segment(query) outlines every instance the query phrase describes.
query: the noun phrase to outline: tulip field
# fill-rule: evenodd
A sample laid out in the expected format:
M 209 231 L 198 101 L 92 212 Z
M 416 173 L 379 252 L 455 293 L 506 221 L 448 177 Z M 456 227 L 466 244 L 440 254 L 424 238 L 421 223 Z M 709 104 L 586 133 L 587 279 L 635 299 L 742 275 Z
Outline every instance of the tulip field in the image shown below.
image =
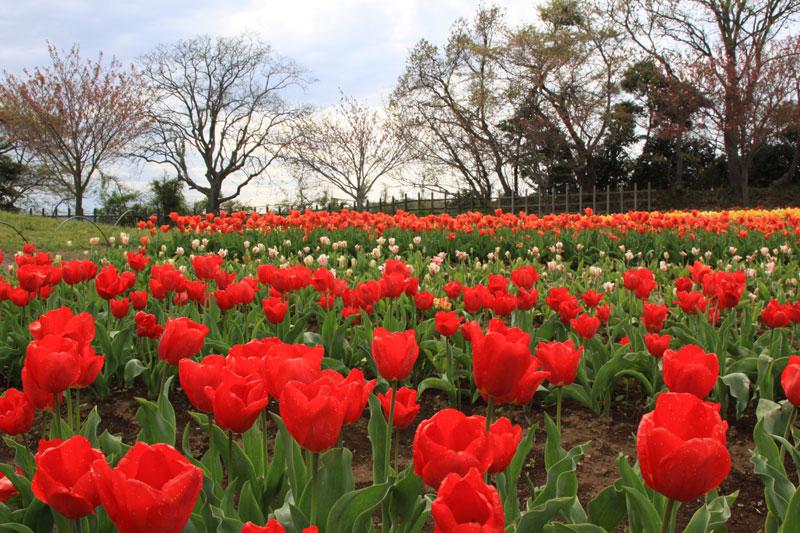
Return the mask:
M 44 252 L 23 241 L 0 240 L 0 361 L 3 383 L 0 401 L 0 532 L 162 533 L 193 532 L 522 532 L 800 532 L 800 437 L 795 406 L 800 406 L 800 209 L 742 211 L 548 215 L 502 213 L 422 216 L 355 212 L 230 213 L 171 217 L 168 225 L 144 219 L 136 230 Z

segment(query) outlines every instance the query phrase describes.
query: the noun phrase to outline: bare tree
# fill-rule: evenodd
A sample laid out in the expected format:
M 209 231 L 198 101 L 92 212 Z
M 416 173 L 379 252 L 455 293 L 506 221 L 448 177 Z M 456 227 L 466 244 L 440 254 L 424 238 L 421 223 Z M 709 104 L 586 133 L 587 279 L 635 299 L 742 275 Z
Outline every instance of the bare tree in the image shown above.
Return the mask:
M 535 98 L 548 122 L 558 127 L 566 138 L 575 164 L 578 184 L 589 189 L 597 180 L 596 158 L 615 118 L 620 91 L 619 86 L 628 56 L 624 43 L 619 34 L 608 27 L 601 15 L 585 2 L 554 0 L 539 9 L 542 24 L 529 24 L 514 32 L 510 40 L 508 59 L 514 69 L 521 91 L 528 90 Z
M 308 111 L 305 107 L 294 105 L 287 100 L 287 94 L 296 88 L 304 88 L 307 82 L 304 70 L 291 60 L 274 55 L 270 47 L 253 36 L 245 34 L 237 37 L 220 37 L 200 36 L 170 45 L 162 45 L 142 59 L 144 76 L 158 90 L 159 102 L 152 110 L 153 125 L 149 132 L 148 140 L 137 153 L 147 161 L 170 165 L 188 186 L 206 196 L 208 212 L 217 211 L 221 203 L 235 199 L 248 184 L 265 172 L 269 166 L 283 155 L 291 141 L 292 124 Z M 223 186 L 228 179 L 238 182 L 231 192 L 224 191 Z
M 479 10 L 472 23 L 461 19 L 454 25 L 446 45 L 440 48 L 423 39 L 411 51 L 404 71 L 393 93 L 392 107 L 402 121 L 402 128 L 418 160 L 457 177 L 459 185 L 486 199 L 499 187 L 506 195 L 517 190 L 518 166 L 500 124 L 514 113 L 514 108 L 509 91 L 510 83 L 499 65 L 498 57 L 505 46 L 505 24 L 500 9 L 493 7 Z
M 291 148 L 289 160 L 295 165 L 310 170 L 326 182 L 354 200 L 358 210 L 363 207 L 369 193 L 379 180 L 391 176 L 407 162 L 409 152 L 407 143 L 392 124 L 392 119 L 383 112 L 372 108 L 349 97 L 343 96 L 335 107 L 310 116 L 299 124 L 296 141 Z
M 93 179 L 101 171 L 101 167 L 124 155 L 124 149 L 143 132 L 147 125 L 146 109 L 149 103 L 150 92 L 133 67 L 126 69 L 114 58 L 105 66 L 101 53 L 96 61 L 82 61 L 78 45 L 74 45 L 68 52 L 59 51 L 55 46 L 48 45 L 52 65 L 24 72 L 23 79 L 7 73 L 0 87 L 0 120 L 14 145 L 31 153 L 49 170 L 50 189 L 58 191 L 74 201 L 76 215 L 83 215 L 83 199 Z
M 730 188 L 745 205 L 749 202 L 748 186 L 750 168 L 754 153 L 766 140 L 772 115 L 783 106 L 779 100 L 790 92 L 783 86 L 783 80 L 774 77 L 776 68 L 770 64 L 782 61 L 785 54 L 794 54 L 789 46 L 775 44 L 786 31 L 788 23 L 800 12 L 800 0 L 761 0 L 739 1 L 701 0 L 619 0 L 608 4 L 607 14 L 621 25 L 639 48 L 660 62 L 668 73 L 704 88 L 712 105 L 706 108 L 708 118 L 716 126 L 727 161 L 727 171 Z M 795 62 L 799 59 L 795 54 L 790 60 Z

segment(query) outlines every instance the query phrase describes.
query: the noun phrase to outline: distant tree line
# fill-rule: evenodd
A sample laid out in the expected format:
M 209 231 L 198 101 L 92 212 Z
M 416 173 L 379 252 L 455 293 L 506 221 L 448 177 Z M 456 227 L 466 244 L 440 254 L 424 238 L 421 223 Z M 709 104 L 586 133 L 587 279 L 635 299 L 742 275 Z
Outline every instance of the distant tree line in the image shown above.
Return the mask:
M 201 36 L 159 46 L 127 68 L 115 59 L 83 60 L 77 45 L 66 52 L 49 45 L 51 64 L 0 81 L 0 208 L 17 208 L 26 200 L 42 194 L 71 205 L 81 215 L 85 197 L 96 193 L 106 211 L 186 209 L 184 188 L 200 193 L 204 201 L 192 207 L 212 212 L 237 203 L 243 191 L 264 179 L 278 189 L 276 175 L 292 176 L 296 206 L 331 200 L 331 190 L 361 208 L 372 191 L 391 184 L 479 199 L 538 190 L 651 184 L 679 195 L 691 189 L 727 187 L 746 206 L 751 186 L 789 185 L 800 180 L 800 36 L 793 31 L 800 0 L 750 0 L 742 3 L 705 0 L 549 0 L 529 22 L 510 24 L 499 7 L 480 7 L 472 18 L 456 20 L 444 44 L 421 39 L 413 48 L 385 107 L 374 107 L 346 95 L 330 108 L 316 109 L 295 99 L 312 80 L 308 72 L 251 33 L 233 37 Z M 153 180 L 145 196 L 108 177 L 115 163 L 132 159 L 167 168 L 172 179 Z

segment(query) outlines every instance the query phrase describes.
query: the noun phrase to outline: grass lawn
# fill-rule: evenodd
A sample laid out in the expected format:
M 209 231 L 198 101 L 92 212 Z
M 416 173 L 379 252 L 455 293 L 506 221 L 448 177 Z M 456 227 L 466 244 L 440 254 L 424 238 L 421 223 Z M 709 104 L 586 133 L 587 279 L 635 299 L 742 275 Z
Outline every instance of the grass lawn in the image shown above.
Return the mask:
M 56 252 L 72 251 L 79 252 L 83 250 L 103 248 L 105 244 L 104 233 L 106 237 L 113 237 L 119 242 L 121 232 L 128 233 L 132 242 L 136 242 L 144 232 L 135 228 L 102 224 L 94 225 L 88 221 L 58 219 L 14 213 L 0 211 L 0 250 L 7 254 L 11 254 L 20 249 L 25 242 L 16 231 L 10 228 L 5 224 L 13 226 L 24 236 L 27 241 L 36 245 L 38 250 Z M 100 245 L 90 245 L 90 239 L 94 237 L 100 237 Z

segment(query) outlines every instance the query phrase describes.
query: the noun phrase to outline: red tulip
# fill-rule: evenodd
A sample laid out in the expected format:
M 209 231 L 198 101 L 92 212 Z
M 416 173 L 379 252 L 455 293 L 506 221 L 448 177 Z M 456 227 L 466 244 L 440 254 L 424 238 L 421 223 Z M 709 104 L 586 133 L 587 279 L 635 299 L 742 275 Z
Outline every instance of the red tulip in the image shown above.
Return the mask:
M 691 291 L 687 292 L 683 291 L 678 291 L 676 295 L 678 299 L 672 303 L 679 306 L 683 312 L 691 315 L 695 315 L 699 312 L 704 313 L 708 304 L 708 300 L 706 300 L 701 292 L 695 291 Z
M 80 349 L 92 342 L 95 336 L 95 325 L 93 316 L 86 312 L 75 315 L 69 307 L 62 307 L 50 311 L 40 316 L 38 320 L 29 323 L 29 331 L 34 339 L 39 340 L 48 335 L 62 336 L 74 340 Z
M 702 399 L 708 395 L 716 383 L 719 371 L 719 363 L 715 353 L 706 353 L 701 347 L 694 345 L 686 345 L 677 351 L 671 350 L 665 350 L 662 360 L 664 381 L 671 392 L 690 393 Z
M 91 386 L 94 382 L 102 369 L 105 361 L 104 355 L 98 355 L 91 346 L 85 346 L 80 355 L 80 375 L 77 381 L 72 388 L 85 388 Z
M 643 335 L 646 347 L 649 353 L 654 357 L 661 358 L 666 350 L 669 348 L 671 337 L 670 335 L 660 335 L 656 333 L 652 333 Z
M 781 328 L 786 327 L 791 324 L 791 306 L 779 303 L 773 298 L 764 309 L 760 315 L 760 319 L 768 328 Z
M 434 521 L 434 533 L 503 533 L 505 529 L 505 517 L 502 503 L 499 493 L 496 488 L 484 482 L 482 473 L 477 468 L 471 468 L 466 474 L 452 473 L 445 477 L 438 489 L 436 498 L 432 504 L 431 511 Z
M 270 342 L 268 348 L 263 357 L 264 364 L 262 373 L 264 377 L 268 393 L 276 398 L 280 397 L 286 385 L 291 381 L 298 381 L 304 383 L 309 383 L 318 379 L 321 375 L 321 366 L 324 355 L 324 350 L 322 346 L 311 347 L 301 344 L 287 344 L 275 339 L 276 343 Z M 262 339 L 266 342 L 270 339 Z
M 268 321 L 272 324 L 279 324 L 283 322 L 288 309 L 288 302 L 284 302 L 278 297 L 270 297 L 262 300 L 262 306 Z
M 668 308 L 663 305 L 653 304 L 644 300 L 643 305 L 643 315 L 642 317 L 646 330 L 651 333 L 657 333 L 663 328 L 663 324 L 668 314 Z
M 485 429 L 485 418 L 476 416 L 468 416 L 456 409 L 445 409 L 438 412 L 430 418 L 421 422 L 416 431 L 413 444 L 413 461 L 415 474 L 421 478 L 425 484 L 436 489 L 448 473 L 466 474 L 472 468 L 477 468 L 481 475 L 486 472 L 492 463 L 491 439 Z
M 588 314 L 584 313 L 577 318 L 570 320 L 570 324 L 579 336 L 585 340 L 588 340 L 595 336 L 600 325 L 600 320 L 597 318 Z
M 525 373 L 533 360 L 529 347 L 529 338 L 521 338 L 521 342 L 516 342 L 515 337 L 508 338 L 503 333 L 489 331 L 486 335 L 481 334 L 472 339 L 473 349 L 473 373 L 477 389 L 483 395 L 495 399 L 507 396 Z
M 28 432 L 32 427 L 34 420 L 34 407 L 26 395 L 17 389 L 13 388 L 9 388 L 0 397 L 0 431 L 9 435 L 16 435 Z
M 414 296 L 414 300 L 416 308 L 420 311 L 426 311 L 430 309 L 433 305 L 434 299 L 433 295 L 429 292 L 417 292 Z
M 527 289 L 530 290 L 539 278 L 539 274 L 535 267 L 531 266 L 523 266 L 515 269 L 511 275 L 511 280 L 513 284 L 519 288 Z
M 338 396 L 336 388 L 325 378 L 321 378 L 313 382 L 306 384 L 294 381 L 288 383 L 280 396 L 280 414 L 289 432 L 301 447 L 317 453 L 324 451 L 334 446 L 339 438 L 345 415 L 345 407 L 342 401 Z
M 784 369 L 781 375 L 781 385 L 788 400 L 796 407 L 800 407 L 800 357 L 796 355 L 789 356 L 789 361 L 787 365 Z
M 460 296 L 464 289 L 463 285 L 457 280 L 454 280 L 449 282 L 443 286 L 443 290 L 449 299 L 453 300 L 457 299 Z
M 100 297 L 106 300 L 110 300 L 116 297 L 124 291 L 128 282 L 120 276 L 115 266 L 111 265 L 107 265 L 100 269 L 95 279 L 95 287 L 97 292 Z
M 576 349 L 571 339 L 564 342 L 559 342 L 555 341 L 547 342 L 540 341 L 537 346 L 535 356 L 541 363 L 543 370 L 549 373 L 548 381 L 555 386 L 562 386 L 571 384 L 575 379 L 583 348 L 582 346 Z
M 202 349 L 206 336 L 210 330 L 207 326 L 197 323 L 186 317 L 168 319 L 158 345 L 158 356 L 170 364 L 177 365 L 180 359 L 192 357 Z
M 127 252 L 126 255 L 126 261 L 132 270 L 137 271 L 143 271 L 150 262 L 151 258 L 139 253 Z
M 629 290 L 633 292 L 636 297 L 642 300 L 646 300 L 656 286 L 655 278 L 653 272 L 646 268 L 639 268 L 626 271 L 623 275 L 624 286 Z
M 163 327 L 157 321 L 157 317 L 154 315 L 146 313 L 140 311 L 136 313 L 135 318 L 136 329 L 135 330 L 135 335 L 142 337 L 147 337 L 151 339 L 159 339 L 163 332 Z
M 147 304 L 147 298 L 148 294 L 147 291 L 132 291 L 129 295 L 130 301 L 132 306 L 135 310 L 139 311 L 145 308 Z
M 581 297 L 584 303 L 588 307 L 593 308 L 597 307 L 602 299 L 606 294 L 602 292 L 598 292 L 594 290 L 587 290 Z
M 101 503 L 111 520 L 121 533 L 143 533 L 147 532 L 180 533 L 190 517 L 202 487 L 203 472 L 167 443 L 150 445 L 138 440 L 113 469 L 103 460 L 96 461 L 90 469 Z
M 657 397 L 655 410 L 643 415 L 637 434 L 637 451 L 642 476 L 649 487 L 670 499 L 685 502 L 695 499 L 717 488 L 726 477 L 731 467 L 731 461 L 726 442 L 727 422 L 720 420 L 719 405 L 705 402 L 691 394 L 677 393 L 662 393 Z
M 206 393 L 206 387 L 214 389 L 223 381 L 226 363 L 226 359 L 220 355 L 212 354 L 197 362 L 191 359 L 180 359 L 178 366 L 178 374 L 180 384 L 191 404 L 200 411 L 207 413 L 213 412 L 213 402 Z
M 31 376 L 29 369 L 23 366 L 21 373 L 21 379 L 23 388 L 23 392 L 36 409 L 52 411 L 54 404 L 54 395 L 51 393 L 40 388 Z M 59 401 L 64 393 L 58 393 Z
M 28 371 L 32 380 L 38 388 L 51 394 L 60 393 L 76 383 L 81 375 L 81 357 L 77 343 L 73 340 L 64 337 L 53 335 L 48 335 L 39 340 L 32 341 L 27 347 L 24 366 Z
M 122 319 L 128 314 L 130 302 L 128 298 L 109 300 L 111 310 L 111 314 L 117 319 Z
M 0 471 L 0 503 L 4 503 L 10 499 L 18 494 L 18 492 L 16 488 L 8 477 Z M 23 475 L 23 473 L 17 466 L 16 470 L 19 475 Z
M 30 487 L 37 498 L 68 519 L 76 520 L 93 513 L 99 502 L 98 496 L 90 471 L 91 466 L 98 460 L 105 461 L 102 452 L 91 447 L 91 443 L 84 436 L 76 435 L 67 440 L 40 441 L 39 450 L 35 457 L 37 467 Z
M 712 271 L 703 276 L 702 280 L 703 294 L 710 297 L 716 303 L 719 308 L 724 309 L 736 307 L 746 286 L 746 274 L 742 271 L 731 272 L 717 271 Z
M 441 311 L 436 313 L 435 318 L 435 328 L 438 333 L 446 337 L 452 337 L 458 330 L 460 325 L 463 321 L 463 318 L 458 317 L 456 313 L 452 311 L 448 312 Z
M 515 454 L 522 437 L 522 428 L 518 425 L 514 425 L 507 417 L 501 417 L 490 426 L 490 437 L 492 445 L 492 463 L 489 469 L 489 473 L 496 473 L 504 471 L 509 465 Z
M 268 402 L 268 396 L 263 384 L 260 380 L 246 380 L 229 372 L 216 387 L 206 386 L 205 392 L 211 402 L 215 421 L 224 430 L 239 433 L 245 433 L 253 424 Z
M 404 387 L 398 389 L 393 422 L 393 428 L 400 430 L 408 428 L 413 422 L 419 412 L 421 407 L 417 402 L 417 390 L 412 388 Z M 388 421 L 391 409 L 391 404 L 393 393 L 393 389 L 389 388 L 385 394 L 378 393 L 377 396 L 380 401 L 384 415 Z
M 419 350 L 414 329 L 401 332 L 393 333 L 381 327 L 376 327 L 373 333 L 372 348 L 372 355 L 376 363 L 379 374 L 388 381 L 402 381 L 409 376 L 419 355 Z
M 610 305 L 604 305 L 602 306 L 598 305 L 595 309 L 595 315 L 603 324 L 607 324 L 610 318 L 611 310 L 612 310 Z
M 265 526 L 258 526 L 250 522 L 245 523 L 240 533 L 284 533 L 285 529 L 275 518 L 271 518 Z M 303 529 L 301 533 L 317 533 L 318 530 L 317 526 L 310 526 Z
M 363 372 L 359 369 L 351 369 L 348 375 L 344 377 L 336 371 L 330 370 L 323 371 L 323 375 L 332 383 L 335 385 L 339 392 L 339 396 L 343 402 L 345 414 L 344 415 L 343 425 L 347 426 L 356 423 L 360 418 L 365 408 L 371 394 L 376 384 L 376 380 L 365 381 Z

